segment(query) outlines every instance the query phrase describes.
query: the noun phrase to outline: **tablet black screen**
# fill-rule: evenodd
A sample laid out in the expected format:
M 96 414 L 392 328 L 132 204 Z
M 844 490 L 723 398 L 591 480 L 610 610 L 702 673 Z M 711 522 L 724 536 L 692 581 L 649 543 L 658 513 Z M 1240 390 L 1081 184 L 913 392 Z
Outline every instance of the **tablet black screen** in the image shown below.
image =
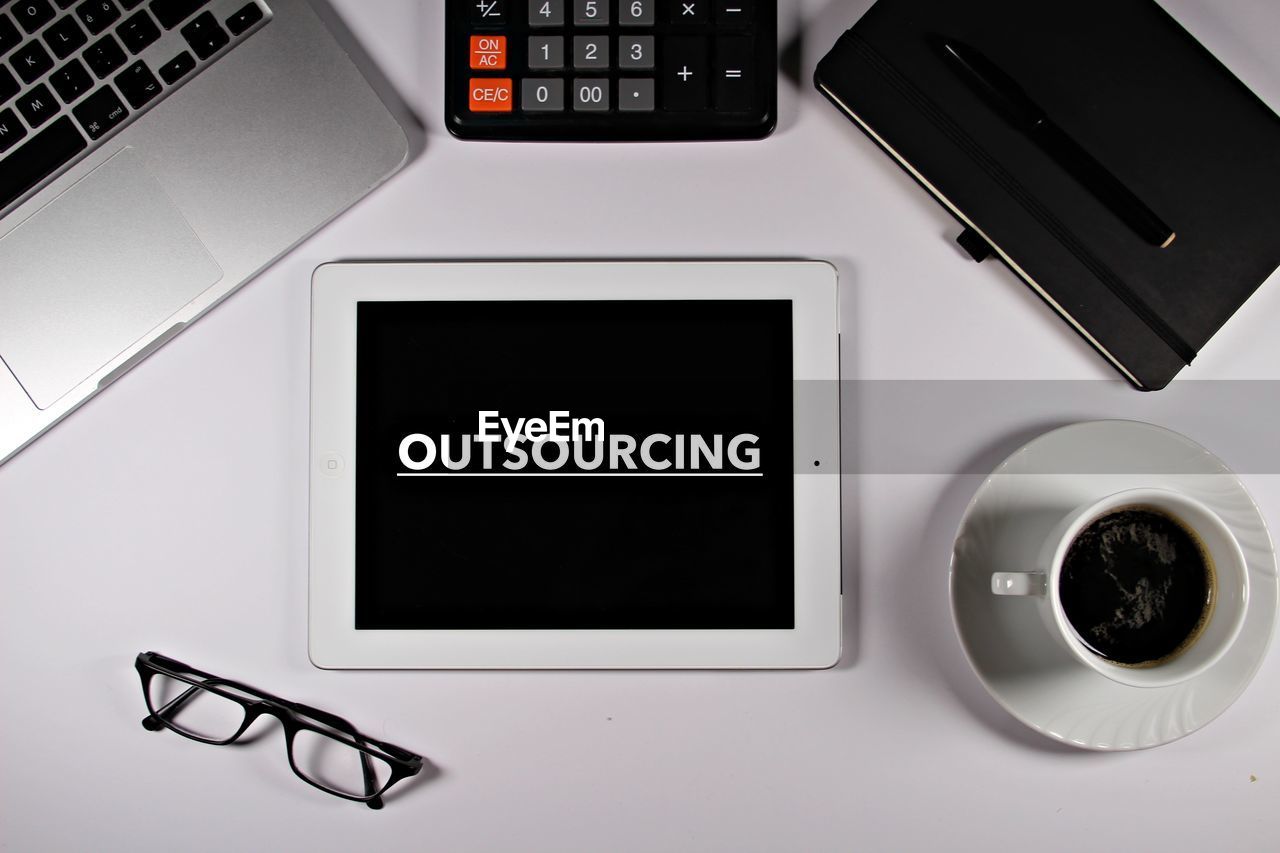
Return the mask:
M 787 300 L 715 301 L 360 302 L 357 313 L 356 627 L 360 629 L 794 628 L 792 306 Z

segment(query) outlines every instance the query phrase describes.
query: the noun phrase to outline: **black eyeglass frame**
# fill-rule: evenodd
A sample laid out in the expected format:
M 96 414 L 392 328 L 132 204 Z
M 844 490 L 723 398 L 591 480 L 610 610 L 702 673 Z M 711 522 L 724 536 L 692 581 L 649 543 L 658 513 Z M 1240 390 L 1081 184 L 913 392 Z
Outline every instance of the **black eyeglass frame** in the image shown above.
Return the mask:
M 194 741 L 220 746 L 233 744 L 263 715 L 275 717 L 283 727 L 290 767 L 299 778 L 322 791 L 341 798 L 367 804 L 370 808 L 379 809 L 383 806 L 382 795 L 397 782 L 421 772 L 423 757 L 399 747 L 363 735 L 347 720 L 320 709 L 283 699 L 246 684 L 212 675 L 155 652 L 142 652 L 135 660 L 149 714 L 142 722 L 144 728 L 154 732 L 165 728 Z M 293 748 L 295 735 L 304 730 L 335 740 L 360 752 L 366 792 L 363 796 L 354 795 L 323 785 L 302 772 L 294 759 Z M 174 713 L 193 696 L 196 690 L 204 690 L 243 706 L 245 718 L 234 734 L 225 739 L 205 738 L 182 729 L 164 715 Z M 162 675 L 190 685 L 190 688 L 158 709 L 153 706 L 149 684 L 155 675 Z M 390 767 L 390 774 L 386 782 L 378 788 L 369 757 L 380 759 Z M 230 692 L 232 690 L 251 695 L 252 699 Z

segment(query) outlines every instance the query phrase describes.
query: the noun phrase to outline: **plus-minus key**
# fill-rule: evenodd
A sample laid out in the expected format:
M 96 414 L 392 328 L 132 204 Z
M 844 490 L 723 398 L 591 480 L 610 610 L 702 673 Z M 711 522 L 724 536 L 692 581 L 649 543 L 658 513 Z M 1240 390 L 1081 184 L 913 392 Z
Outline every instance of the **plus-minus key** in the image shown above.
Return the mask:
M 472 25 L 497 25 L 506 23 L 506 0 L 467 0 L 470 7 L 470 17 Z

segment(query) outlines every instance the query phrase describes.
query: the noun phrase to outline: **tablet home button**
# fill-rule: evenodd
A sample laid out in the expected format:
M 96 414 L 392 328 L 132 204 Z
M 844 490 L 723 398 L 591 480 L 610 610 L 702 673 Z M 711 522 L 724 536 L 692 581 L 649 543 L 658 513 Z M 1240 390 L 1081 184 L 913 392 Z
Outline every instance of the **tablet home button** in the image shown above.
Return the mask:
M 339 477 L 345 472 L 345 461 L 340 454 L 329 452 L 321 455 L 319 459 L 319 465 L 322 474 L 331 477 Z

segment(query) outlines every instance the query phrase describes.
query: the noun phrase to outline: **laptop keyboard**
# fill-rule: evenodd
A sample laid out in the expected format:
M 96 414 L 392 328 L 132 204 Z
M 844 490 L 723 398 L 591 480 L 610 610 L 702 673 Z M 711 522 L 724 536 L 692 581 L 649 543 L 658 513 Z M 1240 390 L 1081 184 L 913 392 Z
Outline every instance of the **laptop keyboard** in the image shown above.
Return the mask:
M 265 3 L 233 0 L 0 0 L 0 212 L 58 175 L 239 44 L 271 18 Z

